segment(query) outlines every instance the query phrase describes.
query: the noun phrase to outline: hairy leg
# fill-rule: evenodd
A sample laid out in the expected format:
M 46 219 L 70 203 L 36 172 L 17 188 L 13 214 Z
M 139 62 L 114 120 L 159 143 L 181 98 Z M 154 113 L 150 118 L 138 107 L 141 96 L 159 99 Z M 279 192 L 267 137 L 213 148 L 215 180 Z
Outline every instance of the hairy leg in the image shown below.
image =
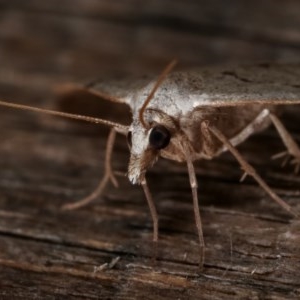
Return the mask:
M 258 174 L 254 168 L 245 160 L 239 152 L 223 134 L 220 130 L 213 126 L 209 126 L 210 131 L 222 142 L 237 160 L 240 164 L 245 173 L 253 177 L 266 193 L 282 207 L 287 211 L 295 216 L 299 216 L 298 215 L 291 206 L 290 206 L 275 193 Z
M 284 165 L 286 164 L 290 157 L 293 157 L 290 163 L 295 165 L 295 173 L 298 173 L 300 169 L 300 149 L 299 147 L 291 135 L 277 116 L 271 113 L 270 112 L 269 116 L 274 125 L 278 132 L 287 150 L 287 151 L 282 152 L 273 156 L 272 158 L 275 159 L 283 157 L 285 157 L 283 164 Z
M 141 182 L 142 187 L 144 191 L 149 208 L 153 224 L 153 242 L 155 242 L 155 244 L 158 240 L 158 216 L 154 201 L 153 200 L 152 196 L 148 187 L 147 182 L 145 178 L 143 178 L 143 179 Z
M 203 234 L 202 224 L 199 205 L 197 188 L 198 190 L 198 185 L 197 181 L 194 167 L 193 163 L 191 159 L 191 154 L 189 146 L 189 143 L 187 143 L 183 140 L 181 144 L 182 149 L 185 154 L 189 177 L 190 184 L 192 192 L 194 214 L 196 226 L 199 242 L 199 264 L 200 268 L 202 268 L 204 263 L 205 255 L 205 246 Z M 205 126 L 202 126 L 201 131 L 202 129 L 202 133 L 204 133 L 206 128 Z

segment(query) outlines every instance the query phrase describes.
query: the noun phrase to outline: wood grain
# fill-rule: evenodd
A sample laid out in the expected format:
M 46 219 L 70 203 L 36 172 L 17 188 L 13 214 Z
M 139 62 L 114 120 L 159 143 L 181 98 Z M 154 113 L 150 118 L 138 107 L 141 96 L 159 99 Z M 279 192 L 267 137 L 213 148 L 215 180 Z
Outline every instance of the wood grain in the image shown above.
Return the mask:
M 120 186 L 117 190 L 111 186 L 94 204 L 78 210 L 67 212 L 60 209 L 63 204 L 80 199 L 93 190 L 103 173 L 103 160 L 107 130 L 97 126 L 3 108 L 0 111 L 1 134 L 0 153 L 0 299 L 298 299 L 300 295 L 299 268 L 300 222 L 291 217 L 266 196 L 250 178 L 239 184 L 241 172 L 238 165 L 228 153 L 213 161 L 199 162 L 196 167 L 199 184 L 199 194 L 206 245 L 206 257 L 204 269 L 199 272 L 197 239 L 193 217 L 191 194 L 185 166 L 162 160 L 148 173 L 149 182 L 160 216 L 160 240 L 157 251 L 157 261 L 153 260 L 154 251 L 151 243 L 152 225 L 142 190 L 137 186 L 131 186 L 126 177 L 118 176 Z M 55 92 L 63 84 L 69 82 L 86 82 L 92 79 L 152 73 L 157 74 L 171 58 L 178 57 L 182 67 L 233 62 L 297 60 L 300 53 L 299 1 L 231 1 L 225 5 L 222 1 L 115 1 L 2 1 L 0 7 L 0 98 L 38 106 L 94 115 L 128 123 L 128 111 L 95 98 L 78 94 L 60 99 Z M 291 167 L 281 168 L 279 161 L 271 161 L 270 156 L 284 149 L 275 129 L 271 128 L 241 145 L 240 150 L 281 197 L 296 209 L 300 209 L 299 196 L 300 177 L 294 174 Z M 290 107 L 283 113 L 283 121 L 300 144 L 299 107 Z M 126 173 L 128 151 L 125 138 L 119 136 L 114 155 L 114 169 Z M 118 256 L 120 260 L 110 269 L 108 264 Z

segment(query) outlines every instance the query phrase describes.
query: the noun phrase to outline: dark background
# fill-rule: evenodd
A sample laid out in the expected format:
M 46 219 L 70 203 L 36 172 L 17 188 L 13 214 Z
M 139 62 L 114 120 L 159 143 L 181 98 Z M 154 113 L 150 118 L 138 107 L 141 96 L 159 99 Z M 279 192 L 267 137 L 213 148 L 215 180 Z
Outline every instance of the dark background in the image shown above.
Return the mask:
M 162 161 L 149 173 L 150 186 L 159 211 L 161 232 L 156 264 L 152 261 L 153 251 L 151 242 L 152 226 L 145 199 L 140 188 L 131 186 L 125 177 L 119 177 L 120 189 L 108 188 L 105 194 L 94 204 L 76 211 L 64 212 L 59 209 L 63 204 L 80 199 L 94 189 L 103 173 L 103 160 L 107 130 L 99 127 L 1 107 L 0 116 L 1 136 L 0 145 L 0 299 L 265 299 L 299 299 L 299 221 L 290 217 L 268 198 L 252 180 L 248 178 L 242 185 L 238 181 L 242 171 L 230 155 L 224 155 L 219 159 L 197 164 L 197 171 L 206 247 L 205 268 L 199 273 L 197 239 L 194 228 L 191 194 L 185 167 L 172 162 Z M 158 74 L 173 57 L 179 59 L 179 68 L 229 63 L 251 63 L 264 61 L 300 62 L 300 2 L 291 0 L 241 1 L 176 1 L 172 0 L 136 1 L 57 0 L 49 1 L 0 1 L 0 98 L 32 105 L 87 114 L 128 122 L 123 115 L 126 109 L 77 93 L 63 97 L 58 93 L 66 83 L 85 83 L 91 80 L 133 75 Z M 270 160 L 271 155 L 284 149 L 275 129 L 271 128 L 241 146 L 240 150 L 274 189 L 292 206 L 299 207 L 299 176 L 293 175 L 291 167 L 281 168 L 279 162 Z M 114 169 L 126 172 L 128 153 L 125 138 L 118 139 L 114 160 Z M 299 109 L 292 107 L 283 116 L 285 123 L 296 139 L 300 142 Z M 97 270 L 98 267 L 119 256 L 120 260 L 113 269 Z

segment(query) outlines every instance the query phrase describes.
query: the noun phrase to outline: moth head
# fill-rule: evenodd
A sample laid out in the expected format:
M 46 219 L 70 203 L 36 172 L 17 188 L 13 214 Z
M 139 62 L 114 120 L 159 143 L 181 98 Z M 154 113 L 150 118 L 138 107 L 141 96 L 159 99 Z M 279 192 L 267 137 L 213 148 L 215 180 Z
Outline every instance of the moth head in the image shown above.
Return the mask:
M 167 151 L 167 150 L 171 143 L 172 138 L 176 129 L 174 121 L 168 116 L 158 111 L 150 110 L 147 115 L 152 116 L 151 119 L 147 118 L 147 128 L 144 128 L 139 119 L 135 119 L 130 128 L 127 135 L 128 144 L 131 152 L 128 173 L 129 180 L 133 183 L 140 183 L 146 171 L 156 162 L 162 151 Z
M 131 153 L 128 172 L 128 177 L 133 184 L 140 183 L 147 169 L 151 167 L 157 160 L 160 154 L 160 151 L 169 146 L 172 134 L 172 127 L 174 127 L 173 120 L 162 112 L 158 110 L 146 108 L 151 100 L 152 100 L 155 93 L 161 83 L 174 67 L 177 62 L 173 60 L 160 75 L 153 88 L 136 115 L 133 119 L 133 122 L 128 132 L 127 138 Z

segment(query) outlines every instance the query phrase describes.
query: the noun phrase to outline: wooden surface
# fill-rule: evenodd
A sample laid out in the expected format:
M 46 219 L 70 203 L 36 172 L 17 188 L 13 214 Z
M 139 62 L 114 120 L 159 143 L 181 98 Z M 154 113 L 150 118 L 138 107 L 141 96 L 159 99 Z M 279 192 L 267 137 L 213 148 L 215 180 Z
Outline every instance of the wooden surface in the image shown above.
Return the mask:
M 263 193 L 251 179 L 239 184 L 241 171 L 231 155 L 224 155 L 217 160 L 200 162 L 196 165 L 199 184 L 199 194 L 206 245 L 205 268 L 199 272 L 197 237 L 195 232 L 190 190 L 186 169 L 183 165 L 161 160 L 148 174 L 149 182 L 160 216 L 160 240 L 157 251 L 157 261 L 153 262 L 152 225 L 144 196 L 139 186 L 131 186 L 126 177 L 118 177 L 120 185 L 119 190 L 109 186 L 104 195 L 92 205 L 68 213 L 60 209 L 63 204 L 80 199 L 93 190 L 103 173 L 103 160 L 107 130 L 96 126 L 30 113 L 1 108 L 0 113 L 1 136 L 0 142 L 0 299 L 300 299 L 299 265 L 300 261 L 300 222 L 287 214 Z M 127 110 L 94 98 L 86 98 L 81 95 L 61 99 L 55 96 L 55 89 L 67 82 L 86 82 L 97 78 L 158 73 L 172 57 L 178 57 L 182 67 L 233 62 L 300 60 L 300 3 L 296 1 L 231 1 L 224 7 L 222 1 L 91 1 L 6 1 L 0 0 L 0 97 L 11 101 L 75 112 L 128 122 Z M 240 147 L 241 151 L 280 196 L 296 209 L 300 209 L 300 177 L 293 174 L 291 167 L 281 168 L 279 161 L 271 161 L 270 156 L 284 149 L 275 129 L 270 129 L 254 137 Z M 283 114 L 283 120 L 298 142 L 300 142 L 299 107 L 291 107 Z M 125 139 L 119 136 L 114 157 L 114 169 L 126 173 L 128 151 Z

